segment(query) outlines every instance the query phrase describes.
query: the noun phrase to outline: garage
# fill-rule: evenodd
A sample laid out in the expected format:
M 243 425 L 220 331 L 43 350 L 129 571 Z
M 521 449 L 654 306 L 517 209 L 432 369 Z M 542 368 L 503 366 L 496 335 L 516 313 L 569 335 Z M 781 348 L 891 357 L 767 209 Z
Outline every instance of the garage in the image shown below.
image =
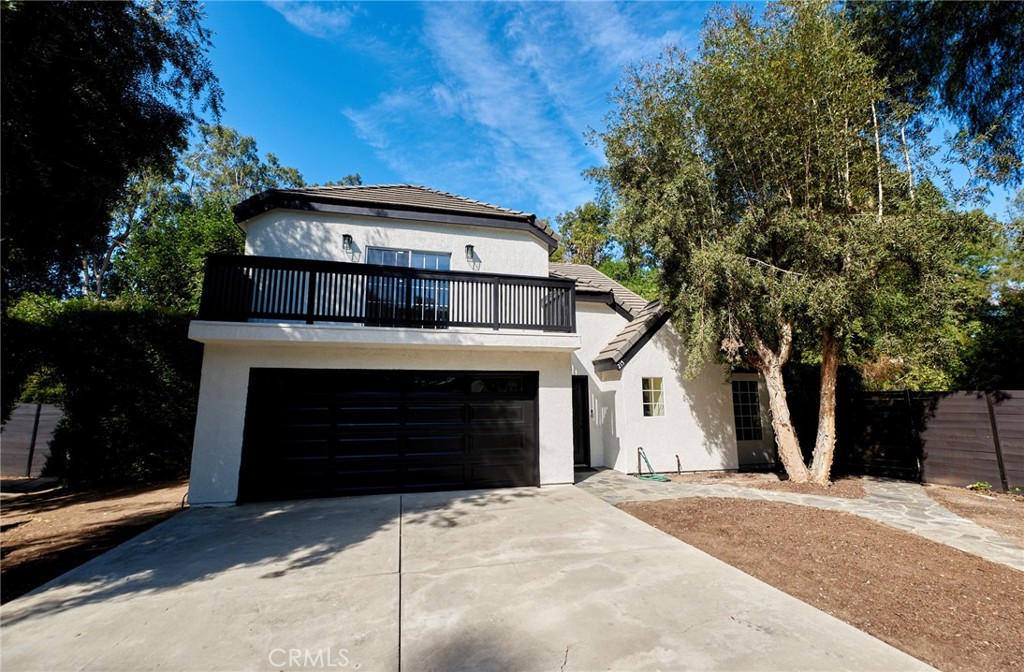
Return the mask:
M 539 485 L 537 404 L 538 372 L 513 372 L 265 369 L 250 369 L 238 497 L 239 502 L 354 495 Z

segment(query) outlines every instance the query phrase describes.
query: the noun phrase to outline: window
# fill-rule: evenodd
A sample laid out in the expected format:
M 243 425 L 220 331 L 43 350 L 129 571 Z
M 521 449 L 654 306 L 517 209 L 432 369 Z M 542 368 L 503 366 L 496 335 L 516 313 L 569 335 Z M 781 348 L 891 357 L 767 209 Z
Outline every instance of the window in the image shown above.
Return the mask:
M 424 270 L 450 270 L 450 254 L 444 254 L 370 247 L 367 251 L 367 263 L 375 265 L 406 267 Z
M 450 283 L 445 280 L 419 278 L 376 277 L 368 279 L 367 312 L 367 325 L 403 323 L 427 327 L 443 328 L 449 317 Z M 411 268 L 419 270 L 438 271 L 450 271 L 450 254 L 369 247 L 367 251 L 367 263 L 373 265 Z M 406 294 L 408 284 L 410 305 L 406 305 Z
M 646 417 L 653 417 L 664 416 L 664 405 L 662 377 L 652 377 L 650 378 L 642 378 L 643 415 Z
M 763 437 L 760 410 L 760 404 L 758 390 L 758 382 L 754 380 L 733 380 L 732 385 L 733 403 L 736 429 L 738 441 L 760 441 Z

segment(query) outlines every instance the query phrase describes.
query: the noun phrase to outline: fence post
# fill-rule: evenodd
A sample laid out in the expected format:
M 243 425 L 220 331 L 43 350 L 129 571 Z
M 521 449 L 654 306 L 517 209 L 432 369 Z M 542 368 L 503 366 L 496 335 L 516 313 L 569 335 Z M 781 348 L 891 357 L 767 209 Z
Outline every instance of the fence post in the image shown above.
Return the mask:
M 306 308 L 307 316 L 306 323 L 310 325 L 314 324 L 315 310 L 315 299 L 317 286 L 316 278 L 318 273 L 314 270 L 310 270 L 308 273 L 307 290 L 307 304 Z
M 493 318 L 493 330 L 499 330 L 499 278 L 494 277 L 492 281 L 493 285 L 493 298 L 492 302 Z
M 917 467 L 918 472 L 917 477 L 918 482 L 924 482 L 923 448 L 919 428 L 919 419 L 916 415 L 911 393 L 909 389 L 904 390 L 907 407 L 908 418 L 910 422 L 911 436 L 914 443 L 914 448 Z
M 993 393 L 987 391 L 985 394 L 992 431 L 993 441 L 1001 482 L 1003 492 L 1009 492 L 1008 482 L 1004 463 L 994 410 Z
M 37 403 L 35 412 L 33 428 L 30 442 L 26 473 L 26 477 L 31 477 L 32 467 L 40 420 L 42 403 Z

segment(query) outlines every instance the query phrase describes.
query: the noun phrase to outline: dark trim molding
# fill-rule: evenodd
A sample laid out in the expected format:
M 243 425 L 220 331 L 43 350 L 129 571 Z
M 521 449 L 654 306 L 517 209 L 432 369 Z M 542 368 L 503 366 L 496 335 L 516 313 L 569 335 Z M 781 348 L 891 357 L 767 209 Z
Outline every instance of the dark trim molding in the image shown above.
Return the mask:
M 535 225 L 533 217 L 502 216 L 497 214 L 493 217 L 465 215 L 439 211 L 405 209 L 395 206 L 352 205 L 300 197 L 293 194 L 281 194 L 271 191 L 247 199 L 233 208 L 235 222 L 239 224 L 257 215 L 277 208 L 304 211 L 310 211 L 371 217 L 378 217 L 402 220 L 509 229 L 526 231 L 536 236 L 553 251 L 559 242 Z
M 670 315 L 666 312 L 656 318 L 649 328 L 645 332 L 624 354 L 620 363 L 620 368 L 624 367 L 639 351 L 648 342 L 653 338 L 656 334 L 670 319 Z
M 658 316 L 644 332 L 642 336 L 632 345 L 628 349 L 617 362 L 613 360 L 608 359 L 593 361 L 595 372 L 623 369 L 628 363 L 656 334 L 670 319 L 670 315 L 666 312 Z
M 585 292 L 577 288 L 576 296 L 577 302 L 600 303 L 611 306 L 614 302 L 614 298 L 611 292 Z M 560 276 L 552 276 L 556 278 Z

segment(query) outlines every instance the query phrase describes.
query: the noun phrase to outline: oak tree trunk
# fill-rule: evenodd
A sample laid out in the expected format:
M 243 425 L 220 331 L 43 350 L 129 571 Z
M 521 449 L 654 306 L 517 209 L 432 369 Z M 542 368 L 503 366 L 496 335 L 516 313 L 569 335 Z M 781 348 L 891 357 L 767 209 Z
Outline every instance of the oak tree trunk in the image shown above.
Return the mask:
M 822 361 L 820 375 L 820 397 L 818 417 L 818 427 L 811 468 L 810 481 L 822 485 L 828 485 L 834 456 L 835 442 L 835 421 L 837 376 L 840 357 L 840 345 L 831 330 L 822 330 Z

